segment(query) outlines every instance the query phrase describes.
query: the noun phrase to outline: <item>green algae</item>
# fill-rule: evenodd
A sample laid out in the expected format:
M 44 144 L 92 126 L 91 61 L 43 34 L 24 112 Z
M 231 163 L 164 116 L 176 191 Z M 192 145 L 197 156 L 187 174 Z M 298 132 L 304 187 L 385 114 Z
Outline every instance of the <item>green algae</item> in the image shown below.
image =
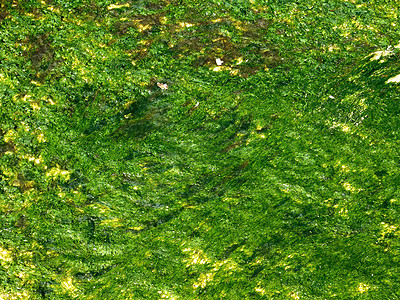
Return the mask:
M 396 3 L 377 1 L 314 1 L 310 2 L 270 1 L 142 1 L 122 3 L 60 0 L 2 4 L 0 63 L 0 205 L 1 209 L 0 296 L 6 299 L 175 299 L 396 299 L 398 295 L 398 114 L 396 76 L 399 72 L 396 23 Z

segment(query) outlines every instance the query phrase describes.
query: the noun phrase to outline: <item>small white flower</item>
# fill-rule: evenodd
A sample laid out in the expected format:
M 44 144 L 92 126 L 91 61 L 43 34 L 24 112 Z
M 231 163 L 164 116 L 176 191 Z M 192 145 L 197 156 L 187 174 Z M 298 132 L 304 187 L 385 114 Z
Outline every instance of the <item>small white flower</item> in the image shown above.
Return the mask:
M 223 64 L 223 61 L 219 58 L 216 59 L 216 63 L 219 67 L 220 66 Z

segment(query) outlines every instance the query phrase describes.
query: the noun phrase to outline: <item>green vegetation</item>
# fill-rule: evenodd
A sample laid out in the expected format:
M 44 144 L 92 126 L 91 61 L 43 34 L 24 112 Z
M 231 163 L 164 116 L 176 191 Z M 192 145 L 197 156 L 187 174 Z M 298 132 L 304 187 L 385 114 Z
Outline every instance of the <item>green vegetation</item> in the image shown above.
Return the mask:
M 400 192 L 400 134 L 398 18 L 398 1 L 368 0 L 301 0 L 297 1 L 241 0 L 230 1 L 214 0 L 140 0 L 127 2 L 76 0 L 0 1 L 0 299 L 346 299 L 398 299 L 400 295 Z

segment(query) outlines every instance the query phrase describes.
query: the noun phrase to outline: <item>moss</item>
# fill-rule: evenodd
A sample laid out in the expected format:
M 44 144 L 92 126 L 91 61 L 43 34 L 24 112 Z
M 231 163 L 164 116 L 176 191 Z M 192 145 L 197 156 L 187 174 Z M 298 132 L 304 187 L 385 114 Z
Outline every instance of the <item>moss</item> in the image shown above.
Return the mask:
M 398 151 L 399 127 L 397 98 L 398 52 L 394 10 L 396 3 L 376 1 L 367 5 L 361 1 L 283 1 L 266 4 L 262 1 L 153 1 L 116 4 L 110 1 L 30 1 L 2 6 L 0 37 L 4 46 L 0 51 L 0 205 L 2 211 L 0 237 L 0 298 L 15 299 L 200 299 L 320 299 L 331 298 L 390 299 L 398 296 Z

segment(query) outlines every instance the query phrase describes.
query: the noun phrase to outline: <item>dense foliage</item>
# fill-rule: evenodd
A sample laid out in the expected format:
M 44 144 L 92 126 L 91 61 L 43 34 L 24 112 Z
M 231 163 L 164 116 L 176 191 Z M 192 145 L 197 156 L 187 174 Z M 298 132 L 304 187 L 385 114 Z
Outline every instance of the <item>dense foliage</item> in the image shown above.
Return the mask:
M 392 299 L 400 298 L 400 243 L 399 144 L 400 134 L 398 22 L 398 2 L 379 0 L 301 0 L 297 1 L 241 0 L 230 1 L 214 0 L 139 0 L 126 2 L 77 0 L 0 1 L 0 299 Z

